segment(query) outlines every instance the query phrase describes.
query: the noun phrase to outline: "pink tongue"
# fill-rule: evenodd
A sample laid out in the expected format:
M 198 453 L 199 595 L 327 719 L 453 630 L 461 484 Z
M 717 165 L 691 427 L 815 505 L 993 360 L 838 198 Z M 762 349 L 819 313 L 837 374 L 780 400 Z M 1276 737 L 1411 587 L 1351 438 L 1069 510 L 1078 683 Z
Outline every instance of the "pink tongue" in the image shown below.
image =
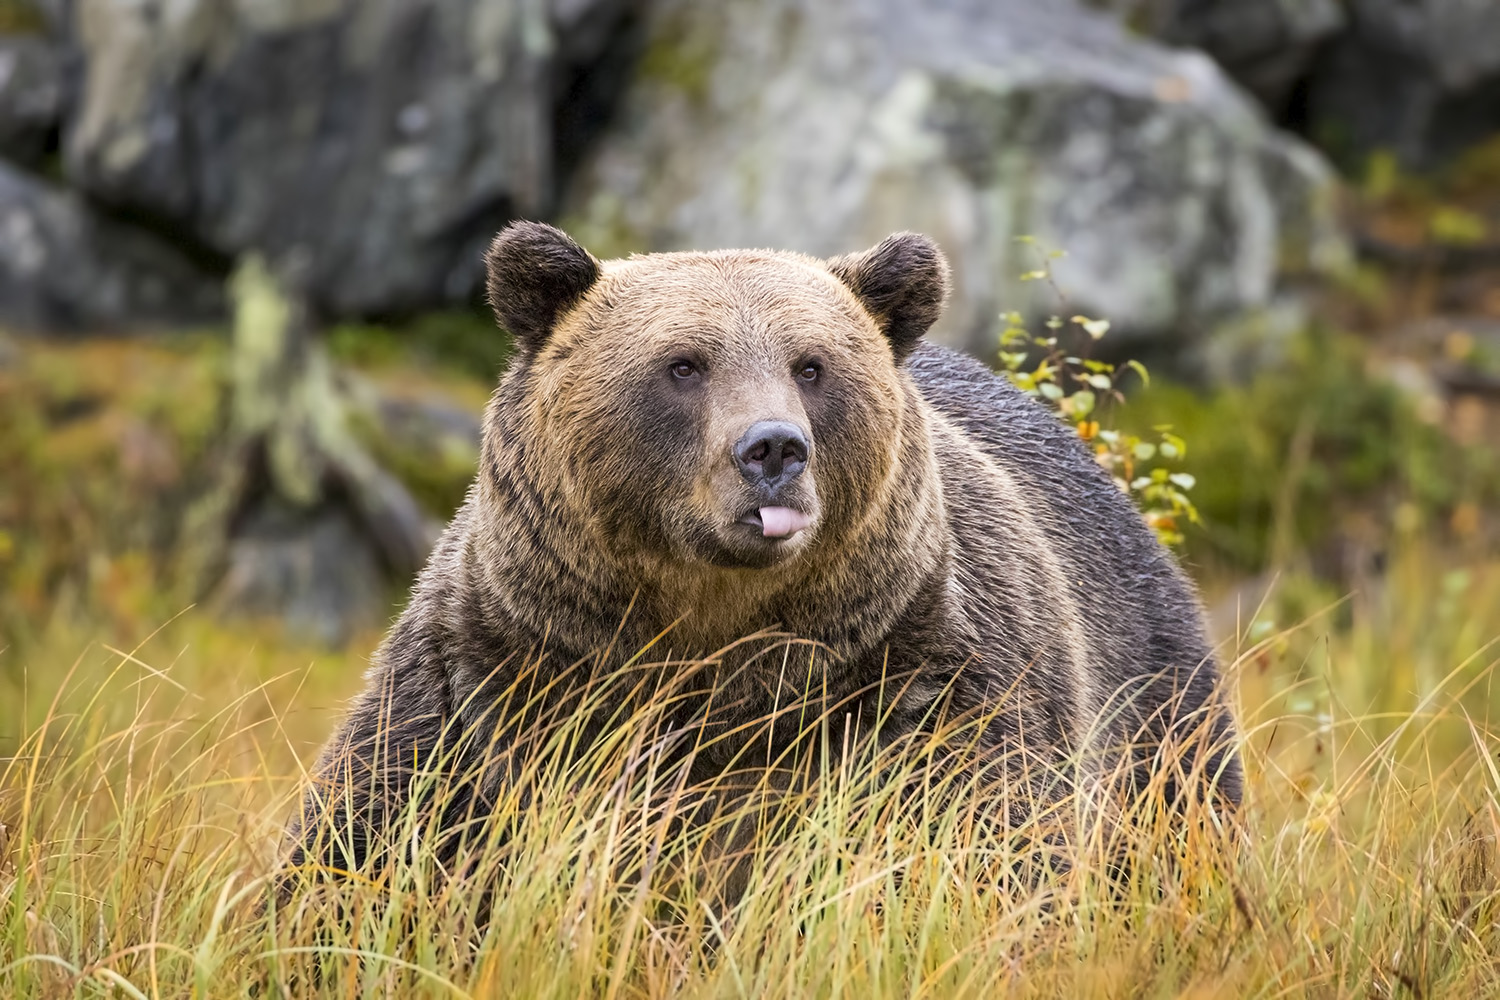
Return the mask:
M 764 507 L 759 510 L 763 528 L 763 536 L 770 538 L 784 538 L 806 528 L 810 523 L 811 519 L 807 514 L 784 507 Z

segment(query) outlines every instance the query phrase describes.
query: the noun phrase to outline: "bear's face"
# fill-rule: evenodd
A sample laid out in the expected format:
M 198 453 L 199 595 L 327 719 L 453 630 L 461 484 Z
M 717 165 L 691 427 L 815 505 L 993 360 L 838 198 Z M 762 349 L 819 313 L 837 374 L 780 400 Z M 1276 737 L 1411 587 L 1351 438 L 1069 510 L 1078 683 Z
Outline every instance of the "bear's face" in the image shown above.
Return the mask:
M 934 308 L 913 336 L 909 321 L 893 336 L 904 301 L 874 300 L 884 313 L 871 311 L 870 255 L 825 263 L 797 255 L 756 251 L 652 255 L 600 265 L 555 229 L 523 223 L 501 234 L 490 253 L 491 297 L 501 321 L 516 335 L 527 377 L 519 381 L 521 423 L 534 438 L 535 476 L 546 476 L 617 560 L 748 569 L 771 568 L 855 530 L 887 488 L 896 463 L 909 384 L 898 372 L 901 359 L 935 316 L 943 294 L 941 259 L 932 252 L 929 269 L 911 268 Z
M 619 554 L 671 553 L 676 559 L 728 567 L 768 567 L 789 558 L 856 513 L 861 494 L 878 490 L 889 476 L 904 394 L 888 344 L 850 294 L 825 270 L 786 256 L 732 254 L 643 258 L 607 267 L 596 288 L 549 340 L 534 361 L 533 414 L 548 441 L 563 443 L 570 488 L 598 518 L 602 533 Z

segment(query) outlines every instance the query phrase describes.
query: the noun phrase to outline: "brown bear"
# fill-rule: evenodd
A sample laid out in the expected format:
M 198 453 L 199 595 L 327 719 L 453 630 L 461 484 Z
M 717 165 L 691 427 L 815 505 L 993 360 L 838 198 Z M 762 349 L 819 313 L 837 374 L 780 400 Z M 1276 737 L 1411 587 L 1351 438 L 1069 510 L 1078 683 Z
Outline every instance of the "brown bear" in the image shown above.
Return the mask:
M 696 772 L 708 775 L 745 758 L 741 730 L 774 747 L 797 739 L 796 721 L 759 731 L 743 724 L 809 700 L 882 741 L 968 716 L 985 718 L 974 751 L 1053 764 L 1089 748 L 1134 756 L 1130 771 L 1149 780 L 1167 737 L 1189 728 L 1212 737 L 1193 780 L 1221 801 L 1239 801 L 1241 778 L 1199 604 L 1192 586 L 1072 429 L 979 362 L 923 340 L 947 295 L 947 265 L 937 246 L 921 235 L 897 233 L 866 252 L 827 260 L 768 250 L 664 253 L 600 262 L 558 229 L 524 221 L 499 233 L 488 254 L 488 293 L 499 323 L 513 334 L 517 351 L 486 411 L 479 475 L 416 584 L 411 600 L 375 657 L 367 687 L 323 757 L 305 815 L 332 834 L 338 868 L 366 863 L 392 813 L 410 802 L 412 769 L 430 765 L 483 776 L 448 794 L 445 807 L 473 819 L 501 792 L 519 730 L 494 707 L 514 701 L 523 670 L 531 692 L 586 664 L 589 675 L 651 649 L 659 662 L 698 663 L 701 700 L 687 713 L 723 738 L 697 744 Z M 811 683 L 786 684 L 784 658 L 760 654 L 791 641 L 810 651 Z M 506 766 L 474 769 L 485 756 Z

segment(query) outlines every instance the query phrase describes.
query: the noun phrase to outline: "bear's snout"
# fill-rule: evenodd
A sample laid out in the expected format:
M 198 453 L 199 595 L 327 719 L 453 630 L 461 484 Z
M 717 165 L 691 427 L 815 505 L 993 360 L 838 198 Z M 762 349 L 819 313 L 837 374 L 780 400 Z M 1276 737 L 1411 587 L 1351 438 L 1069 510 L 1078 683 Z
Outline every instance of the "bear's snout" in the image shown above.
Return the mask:
M 794 424 L 784 421 L 759 421 L 751 426 L 740 438 L 732 449 L 735 462 L 744 478 L 768 497 L 773 496 L 778 489 L 797 478 L 805 470 L 810 454 L 810 444 L 804 432 Z

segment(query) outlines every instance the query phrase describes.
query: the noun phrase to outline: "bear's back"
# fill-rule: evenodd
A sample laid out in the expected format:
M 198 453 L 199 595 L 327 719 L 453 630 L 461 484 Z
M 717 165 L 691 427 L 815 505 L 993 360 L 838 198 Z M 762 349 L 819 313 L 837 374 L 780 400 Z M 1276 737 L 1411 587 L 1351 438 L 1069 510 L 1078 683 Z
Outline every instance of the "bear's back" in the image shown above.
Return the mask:
M 1052 609 L 1056 615 L 1074 617 L 1087 647 L 1087 673 L 1095 709 L 1117 716 L 1116 731 L 1129 740 L 1142 717 L 1170 706 L 1169 715 L 1195 712 L 1213 702 L 1218 672 L 1204 626 L 1202 609 L 1189 582 L 1129 500 L 1091 454 L 1086 444 L 1054 414 L 975 359 L 926 341 L 912 353 L 907 368 L 924 397 L 947 425 L 1000 470 L 1012 486 L 1002 500 L 980 480 L 971 451 L 949 448 L 939 451 L 939 468 L 955 541 L 955 561 L 962 567 L 996 562 L 994 536 L 1016 537 L 1010 525 L 1024 521 L 1045 540 L 1036 554 L 1022 554 L 1018 562 L 1030 565 L 1046 559 L 1067 587 Z M 1221 790 L 1238 799 L 1238 767 L 1231 762 L 1221 780 Z M 1010 581 L 981 578 L 969 588 L 1004 588 Z
M 1115 569 L 1133 563 L 1136 570 L 1161 570 L 1174 577 L 1178 573 L 1131 503 L 1092 456 L 1084 442 L 1053 413 L 974 358 L 925 340 L 912 354 L 907 368 L 926 400 L 988 456 L 1046 498 L 1050 515 L 1042 521 L 1049 534 L 1109 561 Z

